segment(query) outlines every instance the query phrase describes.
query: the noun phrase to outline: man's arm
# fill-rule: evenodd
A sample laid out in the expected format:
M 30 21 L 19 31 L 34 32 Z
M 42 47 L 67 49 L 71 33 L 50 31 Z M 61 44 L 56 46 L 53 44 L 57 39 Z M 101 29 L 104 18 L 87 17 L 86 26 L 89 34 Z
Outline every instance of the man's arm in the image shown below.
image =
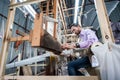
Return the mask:
M 64 49 L 74 49 L 76 46 L 74 44 L 70 44 L 66 43 L 64 45 L 63 43 L 61 47 Z

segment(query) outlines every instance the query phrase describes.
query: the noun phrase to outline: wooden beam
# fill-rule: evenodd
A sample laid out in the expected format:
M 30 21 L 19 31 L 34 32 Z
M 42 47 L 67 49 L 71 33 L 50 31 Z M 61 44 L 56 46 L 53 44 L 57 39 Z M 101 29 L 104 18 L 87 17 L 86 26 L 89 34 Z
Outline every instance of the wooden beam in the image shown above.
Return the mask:
M 20 67 L 17 67 L 17 76 L 19 76 L 20 72 Z M 20 54 L 18 54 L 18 61 L 22 61 L 21 60 L 22 55 Z
M 48 16 L 44 16 L 42 17 L 46 20 L 45 21 L 49 22 L 53 22 L 58 23 L 58 20 L 55 18 L 53 18 Z
M 44 31 L 44 33 L 42 37 L 41 38 L 40 47 L 44 48 L 58 55 L 61 54 L 62 50 L 60 43 L 56 40 L 46 31 Z
M 114 38 L 112 32 L 110 24 L 109 19 L 106 8 L 104 1 L 105 0 L 94 0 L 95 4 L 95 6 L 97 13 L 99 23 L 101 31 L 103 42 L 108 42 L 106 41 L 114 42 Z M 107 40 L 107 38 L 108 38 L 108 39 Z
M 65 36 L 67 32 L 66 31 L 67 28 L 66 28 L 65 24 L 62 13 L 59 2 L 58 5 L 58 7 L 60 14 L 62 21 L 63 26 L 65 34 Z
M 47 3 L 46 15 L 47 17 L 49 14 L 49 8 L 50 0 L 48 0 Z M 47 31 L 47 20 L 45 23 L 45 28 Z
M 40 46 L 40 42 L 43 30 L 42 28 L 43 26 L 43 13 L 39 13 L 41 14 L 36 14 L 36 16 L 34 20 L 34 26 L 32 38 L 32 41 L 31 45 L 35 47 L 36 46 Z
M 67 30 L 66 18 L 65 20 L 65 14 L 63 10 L 62 1 L 63 0 L 59 0 L 60 8 L 62 12 L 63 20 L 65 23 L 64 23 Z
M 30 41 L 30 36 L 28 35 L 23 37 L 22 36 L 18 37 L 14 37 L 10 38 L 11 43 L 12 42 L 19 41 L 27 41 L 25 40 Z
M 14 79 L 23 80 L 98 80 L 98 77 L 96 76 L 92 76 L 88 77 L 84 76 L 5 76 L 5 78 L 4 76 L 5 80 L 9 79 L 13 79 L 14 77 Z
M 64 5 L 64 8 L 67 9 L 67 7 L 65 1 L 66 0 L 62 0 Z M 66 14 L 65 19 L 66 17 L 66 16 L 70 15 L 69 14 L 67 10 L 66 12 L 63 13 L 67 13 Z M 70 22 L 70 18 L 68 18 L 68 22 Z M 63 10 L 64 12 L 64 9 Z
M 58 4 L 58 0 L 54 0 L 53 4 L 53 8 L 54 18 L 57 19 L 57 13 L 58 9 L 57 4 Z M 54 23 L 54 29 L 53 36 L 56 40 L 57 37 L 56 35 L 57 33 L 57 23 Z
M 31 76 L 32 75 L 32 71 L 30 66 L 24 66 L 22 67 L 23 73 L 25 76 Z
M 6 25 L 6 29 L 4 39 L 3 40 L 2 51 L 1 55 L 2 54 L 0 57 L 1 60 L 0 65 L 0 77 L 3 76 L 4 76 L 5 72 L 5 65 L 7 60 L 8 52 L 9 40 L 8 40 L 11 35 L 10 25 L 13 25 L 14 17 L 15 13 L 15 9 L 17 8 L 11 8 L 13 9 L 9 9 L 7 22 Z M 11 0 L 11 4 L 14 4 L 15 2 L 15 0 Z
M 15 7 L 13 8 L 20 7 L 26 5 L 28 5 L 40 2 L 47 1 L 45 0 L 27 0 L 27 1 L 16 3 L 12 3 L 10 6 L 10 8 L 12 8 Z
M 44 31 L 42 27 L 43 23 L 43 16 L 42 12 L 39 16 L 38 14 L 35 19 L 33 32 L 32 39 L 32 47 L 42 47 L 55 53 L 56 54 L 60 54 L 62 50 L 61 47 L 60 43 L 56 40 L 45 30 Z
M 68 8 L 63 10 L 63 11 L 67 11 L 75 9 L 75 7 L 71 7 L 73 8 Z M 81 6 L 77 7 L 80 8 L 81 8 Z

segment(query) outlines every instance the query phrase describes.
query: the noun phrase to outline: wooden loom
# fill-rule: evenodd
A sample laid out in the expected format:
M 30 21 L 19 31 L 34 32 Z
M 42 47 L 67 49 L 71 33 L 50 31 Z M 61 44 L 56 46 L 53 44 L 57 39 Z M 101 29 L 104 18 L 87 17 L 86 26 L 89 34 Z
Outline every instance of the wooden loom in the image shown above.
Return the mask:
M 19 37 L 14 37 L 10 38 L 11 43 L 12 42 L 17 41 L 26 41 L 26 40 L 30 42 L 32 47 L 41 47 L 53 52 L 54 53 L 59 55 L 61 52 L 62 51 L 60 43 L 51 36 L 47 31 L 43 29 L 44 18 L 43 17 L 43 13 L 39 13 L 41 14 L 37 14 L 34 21 L 34 29 L 30 32 L 29 36 L 27 33 L 27 35 L 24 33 L 19 31 L 19 34 L 24 35 Z

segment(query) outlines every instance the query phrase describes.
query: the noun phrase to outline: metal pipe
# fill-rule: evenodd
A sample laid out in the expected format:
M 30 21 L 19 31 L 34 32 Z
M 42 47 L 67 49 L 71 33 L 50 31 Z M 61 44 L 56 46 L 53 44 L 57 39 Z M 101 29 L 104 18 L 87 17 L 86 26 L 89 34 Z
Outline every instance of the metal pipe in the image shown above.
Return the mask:
M 50 53 L 47 53 L 45 54 L 31 58 L 23 60 L 16 62 L 11 63 L 6 65 L 6 69 L 12 68 L 15 67 L 23 66 L 32 64 L 36 62 L 44 61 L 46 57 L 49 57 L 50 55 Z

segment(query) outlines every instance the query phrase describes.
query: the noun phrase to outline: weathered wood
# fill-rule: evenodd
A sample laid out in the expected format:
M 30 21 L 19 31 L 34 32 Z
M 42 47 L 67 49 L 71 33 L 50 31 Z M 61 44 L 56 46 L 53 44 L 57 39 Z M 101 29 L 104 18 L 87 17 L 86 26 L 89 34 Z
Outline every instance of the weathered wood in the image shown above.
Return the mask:
M 62 19 L 62 22 L 65 34 L 65 36 L 67 32 L 66 31 L 67 28 L 65 24 L 65 20 L 63 16 L 63 15 L 60 4 L 58 1 L 58 7 L 61 19 Z
M 57 16 L 57 11 L 58 9 L 57 4 L 58 0 L 54 0 L 53 9 L 54 17 L 56 20 Z M 57 29 L 57 23 L 54 23 L 54 29 L 53 36 L 56 40 L 57 37 L 56 35 Z
M 2 50 L 0 58 L 1 59 L 0 66 L 0 77 L 3 76 L 4 76 L 5 70 L 5 66 L 8 54 L 8 52 L 9 40 L 8 40 L 11 35 L 10 25 L 12 25 L 14 20 L 15 8 L 11 8 L 13 9 L 9 9 L 7 23 L 6 24 L 6 28 L 5 35 L 3 41 Z M 15 3 L 15 0 L 11 0 L 11 4 Z
M 46 15 L 47 17 L 49 14 L 49 8 L 50 0 L 48 0 L 47 3 Z M 47 20 L 45 23 L 45 28 L 47 31 Z
M 62 49 L 60 43 L 56 40 L 46 31 L 44 31 L 43 37 L 42 35 L 40 42 L 41 40 L 40 44 L 41 42 L 40 47 L 46 48 L 45 49 L 49 50 L 54 53 L 59 55 L 62 51 Z
M 20 67 L 17 67 L 17 76 L 19 76 L 20 72 Z M 21 59 L 21 54 L 18 54 L 18 61 L 22 60 Z
M 43 13 L 40 13 L 40 15 L 38 14 L 37 13 L 34 21 L 34 27 L 32 35 L 32 41 L 31 45 L 34 46 L 40 46 L 40 42 L 42 34 L 43 28 L 42 30 L 43 24 Z
M 60 43 L 56 40 L 45 30 L 44 31 L 42 27 L 43 23 L 43 14 L 42 13 L 38 16 L 36 16 L 35 21 L 33 32 L 32 39 L 32 46 L 35 47 L 42 47 L 53 52 L 57 54 L 60 54 L 62 50 L 61 47 Z
M 30 40 L 30 36 L 29 35 L 22 37 L 23 36 L 17 37 L 11 37 L 10 40 L 11 42 L 20 41 L 27 41 L 25 40 L 29 41 Z
M 71 7 L 73 8 L 68 8 L 63 10 L 63 11 L 67 11 L 75 9 L 75 7 Z M 81 6 L 77 7 L 80 8 L 81 8 Z
M 22 67 L 23 73 L 24 75 L 28 76 L 32 75 L 32 71 L 30 66 L 24 66 Z
M 52 75 L 56 75 L 56 69 L 55 71 L 56 67 L 55 69 L 57 62 L 57 60 L 55 55 L 52 56 L 53 53 L 51 51 L 51 56 L 47 58 L 46 59 L 46 65 L 47 63 L 46 70 L 46 75 L 49 75 L 47 76 Z
M 92 76 L 88 77 L 84 76 L 14 76 L 14 79 L 23 80 L 98 80 L 98 77 L 96 76 Z M 6 76 L 3 78 L 8 79 L 13 79 L 13 76 Z
M 113 37 L 112 31 L 110 26 L 109 18 L 108 19 L 107 10 L 106 10 L 105 3 L 104 3 L 104 0 L 94 0 L 95 3 L 95 7 L 96 7 L 97 15 L 98 16 L 99 24 L 100 26 L 103 42 L 106 42 L 106 41 L 111 41 L 111 42 L 114 42 L 114 37 Z M 109 37 L 109 38 L 108 37 Z M 108 38 L 108 39 L 107 39 Z

